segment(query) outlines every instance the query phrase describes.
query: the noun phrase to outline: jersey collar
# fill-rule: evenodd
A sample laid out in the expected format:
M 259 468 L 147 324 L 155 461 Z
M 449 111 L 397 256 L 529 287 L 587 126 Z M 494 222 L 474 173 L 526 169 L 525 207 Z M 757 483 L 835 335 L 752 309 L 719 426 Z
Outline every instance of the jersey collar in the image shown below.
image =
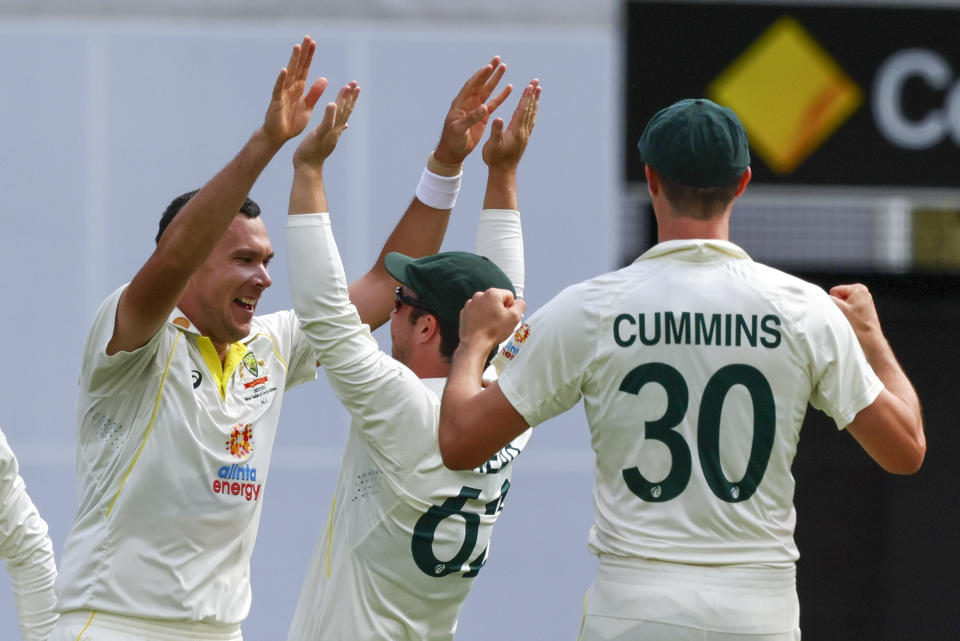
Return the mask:
M 180 308 L 175 307 L 168 317 L 168 323 L 173 325 L 181 330 L 199 337 L 202 336 L 200 331 L 187 317 Z M 242 343 L 247 343 L 253 334 L 252 328 L 250 334 L 237 342 Z
M 661 242 L 649 249 L 633 262 L 637 262 L 670 255 L 671 258 L 688 262 L 711 262 L 719 259 L 730 258 L 752 260 L 748 254 L 740 247 L 726 240 L 714 239 L 683 239 Z
M 179 308 L 175 307 L 168 318 L 168 322 L 184 332 L 191 333 L 196 337 L 197 345 L 210 373 L 216 382 L 222 399 L 226 397 L 226 386 L 234 371 L 247 353 L 247 349 L 242 341 L 231 344 L 225 362 L 221 364 L 219 355 L 208 337 L 202 335 L 196 327 Z
M 172 324 L 181 330 L 191 333 L 198 336 L 201 335 L 199 330 L 195 326 L 179 308 L 175 307 L 168 317 L 168 323 Z

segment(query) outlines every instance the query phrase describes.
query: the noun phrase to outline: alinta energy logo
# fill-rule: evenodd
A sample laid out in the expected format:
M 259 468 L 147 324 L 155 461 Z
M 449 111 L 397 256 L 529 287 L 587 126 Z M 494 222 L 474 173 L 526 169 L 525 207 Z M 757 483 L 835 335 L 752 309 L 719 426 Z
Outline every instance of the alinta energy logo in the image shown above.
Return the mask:
M 771 169 L 781 175 L 790 174 L 852 115 L 863 103 L 863 92 L 797 20 L 785 15 L 769 27 L 708 87 L 707 94 L 709 98 L 734 110 L 740 117 L 749 136 L 752 148 Z
M 257 483 L 257 469 L 247 464 L 235 463 L 219 467 L 217 477 L 213 480 L 212 487 L 214 493 L 219 495 L 243 497 L 247 502 L 258 500 L 262 484 Z M 232 427 L 230 438 L 226 442 L 227 451 L 233 456 L 240 459 L 247 459 L 253 450 L 253 426 L 249 423 L 239 423 Z

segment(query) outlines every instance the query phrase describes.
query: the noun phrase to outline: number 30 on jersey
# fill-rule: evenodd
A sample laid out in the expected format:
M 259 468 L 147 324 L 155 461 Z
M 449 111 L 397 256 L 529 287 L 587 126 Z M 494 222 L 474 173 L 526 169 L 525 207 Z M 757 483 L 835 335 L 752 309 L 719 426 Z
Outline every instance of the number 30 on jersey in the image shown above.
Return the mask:
M 733 503 L 747 500 L 754 494 L 761 481 L 770 459 L 775 435 L 775 403 L 769 383 L 759 370 L 747 364 L 731 364 L 720 369 L 711 377 L 704 388 L 697 424 L 697 450 L 707 485 L 720 500 Z M 652 362 L 638 366 L 629 372 L 620 385 L 619 391 L 635 395 L 648 383 L 659 384 L 667 393 L 667 408 L 659 419 L 645 423 L 645 438 L 662 442 L 669 450 L 671 458 L 670 472 L 658 483 L 646 479 L 637 467 L 622 469 L 622 475 L 627 486 L 638 497 L 647 502 L 664 502 L 675 498 L 683 492 L 691 478 L 692 462 L 690 448 L 682 435 L 674 430 L 684 419 L 689 405 L 689 392 L 685 379 L 677 369 L 665 363 Z M 753 434 L 751 450 L 744 476 L 738 481 L 729 481 L 723 472 L 719 452 L 720 425 L 724 399 L 735 385 L 743 385 L 749 393 L 753 408 Z

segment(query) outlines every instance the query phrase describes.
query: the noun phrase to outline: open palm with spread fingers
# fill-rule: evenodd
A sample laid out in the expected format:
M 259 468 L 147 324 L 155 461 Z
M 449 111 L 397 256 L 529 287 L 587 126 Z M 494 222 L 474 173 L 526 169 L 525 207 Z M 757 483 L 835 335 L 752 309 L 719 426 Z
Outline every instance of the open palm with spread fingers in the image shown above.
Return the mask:
M 340 136 L 348 127 L 348 121 L 355 105 L 360 91 L 356 81 L 353 81 L 341 88 L 335 102 L 327 103 L 322 122 L 305 137 L 296 150 L 293 157 L 293 163 L 295 168 L 306 166 L 315 167 L 320 167 L 328 156 L 334 151 Z
M 309 122 L 314 108 L 327 85 L 326 77 L 317 79 L 305 93 L 310 66 L 316 47 L 315 41 L 307 35 L 302 43 L 294 46 L 287 67 L 281 70 L 277 78 L 266 114 L 263 129 L 272 142 L 277 145 L 281 145 L 302 132 Z
M 489 166 L 496 166 L 505 168 L 516 167 L 521 158 L 532 133 L 536 120 L 541 87 L 538 79 L 533 79 L 525 88 L 508 127 L 504 130 L 504 122 L 502 118 L 495 119 L 491 125 L 491 133 L 482 150 L 482 156 L 485 163 Z
M 487 102 L 506 70 L 506 65 L 500 62 L 500 56 L 495 56 L 487 65 L 476 72 L 464 85 L 452 102 L 443 126 L 442 134 L 434 155 L 438 161 L 450 164 L 462 163 L 479 142 L 483 135 L 489 117 L 509 95 L 512 90 L 512 85 L 508 85 L 491 100 Z

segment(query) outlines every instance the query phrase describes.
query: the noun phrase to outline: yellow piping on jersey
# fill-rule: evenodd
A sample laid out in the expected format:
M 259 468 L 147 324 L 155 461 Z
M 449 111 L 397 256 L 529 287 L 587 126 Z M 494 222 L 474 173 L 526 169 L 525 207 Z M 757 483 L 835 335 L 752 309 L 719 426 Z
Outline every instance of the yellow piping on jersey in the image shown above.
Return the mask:
M 85 625 L 81 630 L 78 636 L 76 641 L 82 641 L 83 635 L 90 626 L 94 618 L 97 613 L 96 611 L 92 611 L 90 617 Z
M 581 641 L 583 634 L 586 621 L 586 605 L 587 595 L 586 593 L 583 600 L 582 611 L 582 616 L 580 629 L 578 633 L 577 641 Z
M 259 333 L 253 336 L 262 336 L 267 338 L 271 343 L 275 355 L 285 370 L 288 370 L 288 366 L 277 350 L 275 342 L 272 336 L 267 334 Z
M 326 550 L 326 570 L 327 578 L 331 578 L 331 573 L 330 554 L 332 543 L 333 517 L 336 504 L 336 498 L 334 497 L 331 506 L 329 518 L 328 534 L 328 538 Z
M 247 352 L 246 347 L 239 343 L 230 344 L 225 362 L 221 363 L 220 357 L 210 338 L 205 336 L 198 336 L 197 341 L 197 346 L 210 372 L 217 384 L 221 399 L 225 400 L 227 383 Z
M 152 430 L 156 418 L 166 379 L 178 341 L 182 335 L 182 332 L 178 332 L 167 360 L 155 401 L 155 403 L 151 417 L 141 443 L 114 496 L 106 512 L 106 516 L 110 515 L 119 496 L 129 476 L 137 462 L 145 446 L 147 440 Z

